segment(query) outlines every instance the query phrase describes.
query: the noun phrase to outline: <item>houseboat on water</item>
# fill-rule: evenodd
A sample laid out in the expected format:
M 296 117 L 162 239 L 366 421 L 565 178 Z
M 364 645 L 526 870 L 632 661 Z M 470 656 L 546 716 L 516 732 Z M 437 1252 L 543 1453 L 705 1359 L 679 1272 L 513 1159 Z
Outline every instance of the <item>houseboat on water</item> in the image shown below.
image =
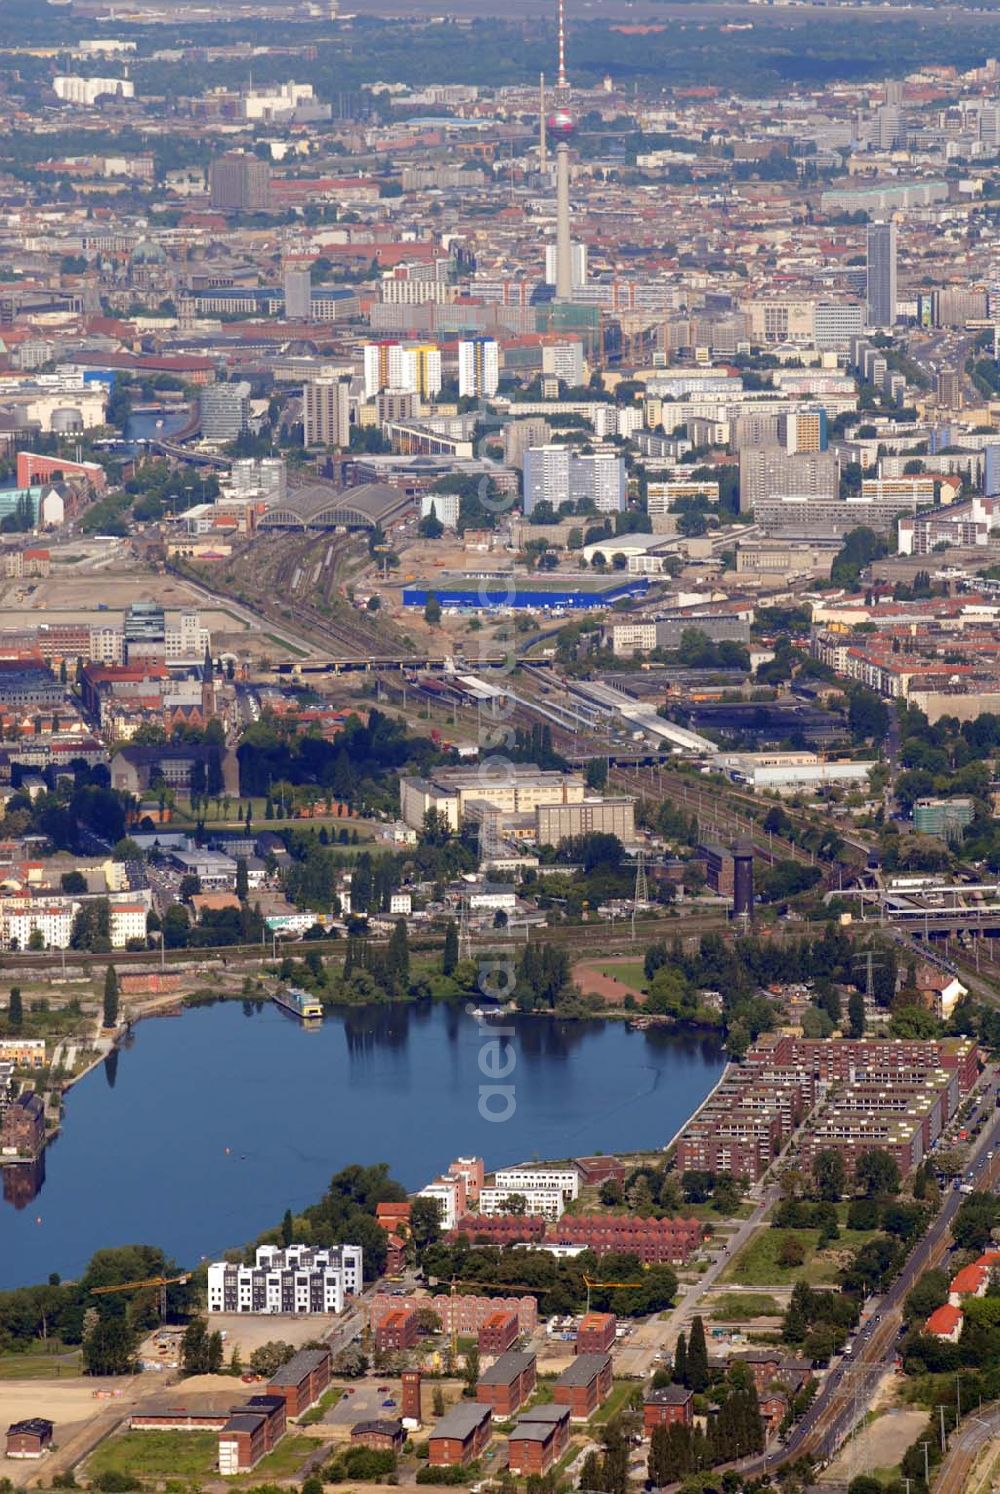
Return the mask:
M 279 988 L 273 998 L 275 1003 L 293 1016 L 304 1021 L 309 1021 L 322 1018 L 323 1011 L 322 1006 L 318 999 L 298 987 Z

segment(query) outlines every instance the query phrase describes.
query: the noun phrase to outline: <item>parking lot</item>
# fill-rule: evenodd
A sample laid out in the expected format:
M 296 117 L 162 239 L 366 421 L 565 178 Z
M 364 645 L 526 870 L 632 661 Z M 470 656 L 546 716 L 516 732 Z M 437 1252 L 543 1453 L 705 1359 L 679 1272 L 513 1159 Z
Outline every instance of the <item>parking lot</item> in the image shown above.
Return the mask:
M 347 1388 L 344 1394 L 328 1411 L 323 1419 L 326 1424 L 349 1427 L 360 1421 L 378 1419 L 393 1419 L 401 1416 L 401 1397 L 398 1382 L 382 1381 L 380 1386 L 368 1383 L 361 1383 Z

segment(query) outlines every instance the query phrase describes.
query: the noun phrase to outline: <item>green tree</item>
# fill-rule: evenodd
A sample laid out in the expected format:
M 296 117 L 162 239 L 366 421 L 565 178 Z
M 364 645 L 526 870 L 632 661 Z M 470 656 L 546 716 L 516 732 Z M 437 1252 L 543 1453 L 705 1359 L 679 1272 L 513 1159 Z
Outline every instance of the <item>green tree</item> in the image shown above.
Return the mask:
M 295 1350 L 293 1346 L 283 1341 L 267 1341 L 254 1350 L 250 1357 L 250 1368 L 255 1373 L 269 1378 L 294 1356 Z
M 119 988 L 117 975 L 114 966 L 110 965 L 106 969 L 104 985 L 103 1008 L 103 1028 L 112 1029 L 118 1025 L 119 997 Z
M 687 1382 L 694 1393 L 701 1393 L 707 1388 L 709 1381 L 708 1353 L 704 1325 L 701 1316 L 697 1315 L 693 1319 L 688 1340 L 687 1357 Z
M 200 1317 L 195 1317 L 189 1324 L 182 1338 L 182 1368 L 184 1373 L 190 1375 L 216 1373 L 221 1370 L 223 1361 L 223 1341 L 220 1331 L 209 1332 L 206 1321 Z
M 445 932 L 442 966 L 443 973 L 447 976 L 451 976 L 457 967 L 459 958 L 458 928 L 454 919 L 448 921 Z
M 432 592 L 428 594 L 423 613 L 425 621 L 431 626 L 435 627 L 439 625 L 441 620 L 442 611 L 440 603 L 435 594 Z
M 465 1353 L 464 1358 L 463 1377 L 465 1384 L 464 1395 L 470 1398 L 475 1396 L 476 1388 L 480 1374 L 480 1361 L 478 1347 L 472 1345 Z
M 674 1357 L 673 1368 L 673 1378 L 675 1383 L 685 1387 L 689 1385 L 687 1361 L 687 1346 L 684 1334 L 682 1330 L 678 1336 Z
M 418 1196 L 412 1200 L 410 1219 L 410 1232 L 414 1250 L 419 1262 L 425 1249 L 439 1240 L 441 1236 L 441 1199 Z
M 831 1148 L 817 1152 L 813 1160 L 812 1169 L 818 1195 L 821 1200 L 837 1203 L 846 1191 L 847 1180 L 846 1167 L 841 1152 Z
M 236 895 L 241 901 L 247 900 L 249 889 L 249 878 L 246 858 L 241 856 L 237 858 L 235 887 Z
M 937 1308 L 946 1304 L 948 1300 L 950 1278 L 948 1273 L 939 1269 L 932 1269 L 922 1273 L 920 1277 L 905 1299 L 903 1312 L 905 1322 L 921 1325 Z
M 891 1154 L 880 1148 L 872 1148 L 860 1153 L 855 1165 L 855 1182 L 869 1198 L 898 1194 L 900 1187 L 900 1174 L 898 1164 Z
M 393 989 L 399 994 L 405 994 L 409 987 L 410 960 L 407 927 L 404 918 L 398 918 L 390 937 L 386 953 L 386 971 Z
M 851 994 L 848 1005 L 848 1036 L 852 1039 L 857 1039 L 864 1036 L 866 1023 L 864 995 L 860 991 L 856 991 Z
M 11 988 L 8 1009 L 8 1023 L 11 1029 L 15 1031 L 19 1030 L 23 1024 L 23 1001 L 20 987 L 15 986 Z
M 85 1373 L 94 1376 L 115 1376 L 129 1373 L 133 1364 L 135 1353 L 135 1336 L 124 1317 L 110 1317 L 98 1321 L 84 1338 L 82 1348 Z

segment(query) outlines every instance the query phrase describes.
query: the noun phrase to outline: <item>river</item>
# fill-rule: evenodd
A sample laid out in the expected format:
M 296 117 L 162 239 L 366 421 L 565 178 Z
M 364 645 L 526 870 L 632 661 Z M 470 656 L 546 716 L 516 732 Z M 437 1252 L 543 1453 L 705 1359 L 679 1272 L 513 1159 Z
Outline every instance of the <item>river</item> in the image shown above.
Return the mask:
M 414 1190 L 460 1155 L 482 1154 L 489 1167 L 529 1160 L 664 1146 L 714 1085 L 725 1063 L 714 1037 L 657 1030 L 630 1033 L 622 1022 L 524 1017 L 511 1020 L 513 1114 L 495 1123 L 480 1115 L 481 1085 L 498 1082 L 481 1072 L 480 1061 L 491 1027 L 453 1006 L 399 1005 L 339 1010 L 310 1032 L 271 1004 L 227 1001 L 141 1022 L 126 1046 L 67 1093 L 62 1132 L 46 1153 L 37 1197 L 26 1168 L 4 1168 L 4 1205 L 0 1206 L 0 1289 L 77 1273 L 100 1246 L 137 1242 L 159 1245 L 182 1266 L 244 1243 L 279 1220 L 287 1206 L 297 1210 L 318 1199 L 333 1172 L 350 1163 L 387 1162 L 393 1175 Z M 487 1098 L 487 1106 L 506 1108 L 506 1101 Z
M 154 409 L 140 407 L 129 416 L 124 433 L 126 441 L 133 443 L 157 438 L 166 439 L 184 428 L 190 421 L 190 407 L 185 404 L 178 407 L 165 406 Z

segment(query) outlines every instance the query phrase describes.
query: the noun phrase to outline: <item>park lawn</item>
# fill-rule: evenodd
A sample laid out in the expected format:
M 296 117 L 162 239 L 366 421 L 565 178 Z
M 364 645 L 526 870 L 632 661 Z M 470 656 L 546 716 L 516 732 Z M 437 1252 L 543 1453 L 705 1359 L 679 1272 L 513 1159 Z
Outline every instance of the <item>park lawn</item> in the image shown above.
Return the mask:
M 645 991 L 647 985 L 644 969 L 644 962 L 635 960 L 607 961 L 595 961 L 587 961 L 590 967 L 606 977 L 615 979 L 636 991 Z
M 730 1213 L 720 1214 L 710 1202 L 700 1203 L 683 1203 L 681 1212 L 684 1216 L 711 1223 L 716 1227 L 716 1234 L 724 1238 L 727 1232 L 725 1227 L 728 1220 L 746 1220 L 753 1214 L 756 1204 L 748 1200 L 744 1200 Z
M 135 1431 L 111 1437 L 96 1448 L 87 1461 L 86 1472 L 89 1481 L 103 1474 L 109 1473 L 154 1478 L 211 1478 L 217 1468 L 218 1434 L 213 1432 Z
M 607 1400 L 594 1414 L 590 1420 L 590 1425 L 598 1425 L 607 1423 L 622 1410 L 628 1398 L 636 1388 L 635 1382 L 622 1381 L 614 1384 Z
M 298 1436 L 293 1433 L 283 1437 L 273 1451 L 264 1457 L 246 1477 L 255 1485 L 273 1479 L 289 1478 L 295 1475 L 308 1458 L 316 1454 L 322 1444 L 310 1437 Z
M 780 1317 L 783 1313 L 782 1307 L 772 1295 L 759 1293 L 726 1293 L 712 1303 L 712 1322 L 747 1322 L 759 1317 Z
M 321 1421 L 328 1410 L 344 1396 L 344 1386 L 334 1386 L 329 1389 L 321 1396 L 320 1400 L 299 1418 L 299 1425 L 313 1425 Z
M 836 1285 L 839 1266 L 833 1253 L 824 1252 L 817 1256 L 818 1229 L 795 1230 L 764 1228 L 755 1233 L 719 1278 L 721 1284 L 735 1284 L 754 1287 L 783 1286 L 802 1280 L 813 1286 Z M 777 1259 L 784 1241 L 789 1238 L 797 1240 L 805 1248 L 805 1261 L 798 1267 L 779 1266 Z M 840 1237 L 831 1247 L 831 1252 L 851 1252 L 872 1238 L 872 1232 L 842 1230 Z
M 82 1373 L 82 1357 L 79 1349 L 62 1349 L 56 1346 L 47 1351 L 35 1352 L 18 1352 L 0 1356 L 0 1380 L 45 1379 L 77 1376 Z

